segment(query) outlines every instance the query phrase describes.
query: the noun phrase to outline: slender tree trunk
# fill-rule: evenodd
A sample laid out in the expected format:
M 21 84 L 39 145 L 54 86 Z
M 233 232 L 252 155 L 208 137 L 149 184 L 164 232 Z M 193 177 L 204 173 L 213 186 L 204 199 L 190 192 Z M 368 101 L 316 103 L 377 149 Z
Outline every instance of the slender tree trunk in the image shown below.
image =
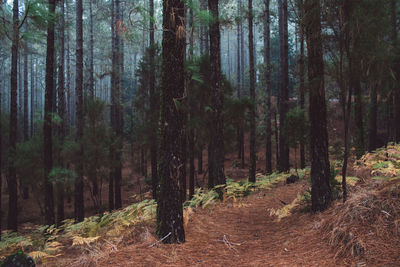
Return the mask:
M 325 91 L 324 84 L 324 67 L 322 46 L 321 25 L 320 15 L 321 13 L 320 0 L 305 0 L 305 29 L 307 38 L 308 58 L 309 97 L 310 137 L 311 161 L 311 178 L 312 188 L 311 192 L 312 204 L 312 210 L 315 212 L 324 210 L 330 205 L 331 201 L 330 174 L 330 166 L 328 152 L 328 139 L 326 113 Z
M 158 114 L 156 113 L 157 107 L 157 102 L 155 90 L 155 52 L 154 29 L 154 0 L 149 0 L 150 8 L 150 37 L 149 35 L 150 43 L 150 76 L 149 80 L 150 108 L 151 112 L 150 112 L 152 128 L 150 139 L 150 151 L 151 165 L 152 181 L 152 185 L 153 199 L 157 199 L 158 176 L 157 171 L 157 148 L 158 144 L 157 135 L 158 124 L 157 122 Z
M 61 11 L 59 23 L 60 26 L 59 31 L 60 45 L 58 69 L 58 114 L 61 120 L 61 124 L 59 125 L 58 134 L 61 145 L 64 143 L 65 131 L 65 92 L 64 87 L 65 83 L 64 74 L 65 37 L 64 30 L 65 19 L 64 18 L 64 0 L 61 0 L 60 3 L 61 7 Z M 56 185 L 57 187 L 57 213 L 56 222 L 57 226 L 60 226 L 65 217 L 64 216 L 64 188 L 65 184 L 59 180 Z M 59 163 L 61 167 L 64 167 L 64 160 L 59 151 Z
M 28 55 L 27 46 L 25 46 L 24 51 L 24 72 L 23 91 L 23 115 L 24 113 L 23 120 L 23 131 L 24 141 L 26 141 L 29 139 L 28 128 L 28 115 L 29 117 L 28 110 Z M 22 198 L 26 199 L 24 193 Z M 25 193 L 25 189 L 24 187 L 24 191 Z
M 185 55 L 184 2 L 179 0 L 163 0 L 163 17 L 162 68 L 161 86 L 162 90 L 161 105 L 161 136 L 159 172 L 160 182 L 160 189 L 157 208 L 157 235 L 162 238 L 164 243 L 181 243 L 185 242 L 185 236 L 183 224 L 183 214 L 182 201 L 180 189 L 180 184 L 183 174 L 183 146 L 182 142 L 185 135 L 185 115 L 183 110 L 173 101 L 179 101 L 184 95 L 184 88 L 185 78 L 184 63 Z
M 304 17 L 303 0 L 299 0 L 299 12 L 300 16 L 299 31 L 300 47 L 299 70 L 299 79 L 300 85 L 299 83 L 300 99 L 300 107 L 301 109 L 305 109 L 305 62 L 304 57 L 305 59 L 304 50 L 304 26 L 303 21 L 302 21 Z M 300 143 L 300 169 L 304 169 L 306 164 L 305 155 L 305 144 L 303 138 Z
M 271 138 L 272 134 L 271 133 L 272 129 L 271 124 L 271 100 L 272 90 L 271 85 L 270 48 L 270 0 L 264 0 L 265 7 L 264 36 L 264 52 L 265 72 L 266 94 L 267 98 L 266 99 L 266 122 L 265 120 L 266 128 L 266 173 L 268 174 L 272 173 L 272 143 Z
M 116 48 L 116 29 L 115 8 L 115 4 L 113 0 L 111 2 L 111 31 L 112 53 L 112 65 L 111 84 L 110 88 L 111 102 L 110 115 L 111 127 L 115 134 L 116 114 L 116 98 L 115 94 L 116 90 L 116 75 L 117 69 L 116 71 L 117 62 L 116 57 L 117 59 Z M 109 211 L 111 211 L 115 208 L 114 197 L 114 191 L 115 169 L 115 149 L 113 143 L 110 147 L 110 159 L 111 165 L 109 177 L 109 197 L 108 201 Z
M 16 149 L 17 123 L 17 108 L 18 68 L 17 64 L 18 62 L 19 33 L 19 23 L 18 12 L 19 4 L 18 0 L 13 0 L 13 30 L 11 54 L 11 73 L 10 88 L 11 86 L 10 95 L 10 123 L 9 144 L 8 177 L 8 187 L 9 195 L 8 220 L 8 224 L 7 228 L 14 231 L 17 231 L 17 183 L 15 163 Z
M 77 123 L 76 140 L 79 144 L 79 154 L 78 158 L 82 159 L 83 155 L 83 145 L 81 142 L 83 135 L 84 120 L 83 105 L 83 11 L 82 0 L 76 0 L 76 85 L 76 91 L 75 95 L 76 99 L 76 119 Z M 79 222 L 83 221 L 84 217 L 84 195 L 83 172 L 83 165 L 82 160 L 78 160 L 76 165 L 77 177 L 75 181 L 75 221 Z
M 256 168 L 256 152 L 255 148 L 256 138 L 256 112 L 257 106 L 255 94 L 255 77 L 254 54 L 253 31 L 253 15 L 252 0 L 248 0 L 248 7 L 249 13 L 248 17 L 249 37 L 249 55 L 250 77 L 250 98 L 252 102 L 250 113 L 250 155 L 249 178 L 249 182 L 255 182 Z
M 223 127 L 224 127 L 222 115 L 223 103 L 222 80 L 221 64 L 220 43 L 219 15 L 218 6 L 218 0 L 208 0 L 208 6 L 213 18 L 213 22 L 210 26 L 209 32 L 210 38 L 210 64 L 211 74 L 210 81 L 213 88 L 212 103 L 213 113 L 212 118 L 214 127 L 212 129 L 210 144 L 211 146 L 211 157 L 213 170 L 211 170 L 209 165 L 209 174 L 210 180 L 214 181 L 214 185 L 225 184 L 224 167 L 224 138 Z
M 240 56 L 241 74 L 240 72 L 241 78 L 241 83 L 242 81 L 241 89 L 244 90 L 245 86 L 244 80 L 245 74 L 245 59 L 244 46 L 245 48 L 244 42 L 244 38 L 243 23 L 244 22 L 240 21 Z M 241 127 L 239 135 L 239 139 L 241 159 L 241 168 L 244 169 L 245 167 L 245 149 L 244 134 L 245 132 L 244 127 Z M 239 9 L 241 13 L 242 11 L 242 0 L 238 0 L 239 2 Z
M 89 54 L 90 52 L 89 61 L 89 95 L 90 99 L 94 100 L 94 42 L 93 23 L 93 18 L 92 1 L 90 0 L 89 3 L 89 38 L 90 36 L 89 45 Z
M 236 73 L 237 83 L 237 98 L 240 99 L 241 97 L 241 56 L 240 52 L 241 36 L 241 22 L 242 21 L 238 20 L 237 27 L 237 69 Z M 242 159 L 242 127 L 240 124 L 237 129 L 237 143 L 238 155 L 238 159 Z M 241 0 L 238 0 L 237 18 L 238 17 L 239 18 L 241 14 L 240 15 L 241 11 L 239 7 L 242 5 L 240 4 Z
M 116 48 L 116 96 L 115 108 L 116 114 L 115 113 L 116 121 L 115 130 L 117 137 L 117 148 L 116 155 L 115 182 L 114 184 L 115 188 L 115 208 L 118 209 L 122 207 L 121 191 L 122 173 L 122 159 L 123 137 L 123 120 L 122 107 L 121 100 L 122 102 L 123 70 L 123 61 L 122 40 L 119 36 L 119 32 L 117 31 L 115 36 Z M 120 10 L 121 6 L 120 4 L 120 0 L 115 0 L 116 13 L 115 14 L 117 22 L 117 25 L 123 24 Z
M 34 134 L 34 115 L 35 111 L 34 104 L 35 92 L 34 94 L 35 88 L 35 83 L 34 76 L 35 78 L 34 71 L 34 65 L 35 59 L 34 61 L 33 55 L 31 55 L 30 60 L 30 136 L 31 138 Z
M 52 122 L 53 102 L 54 84 L 55 52 L 55 38 L 54 21 L 50 19 L 48 23 L 47 36 L 46 70 L 45 106 L 45 118 L 43 126 L 44 140 L 44 194 L 45 224 L 50 225 L 55 224 L 54 207 L 53 184 L 48 180 L 50 179 L 49 175 L 53 166 L 52 139 Z M 50 0 L 48 5 L 50 14 L 55 14 L 55 0 Z
M 189 200 L 193 198 L 195 185 L 194 183 L 195 181 L 195 174 L 194 153 L 194 147 L 195 143 L 194 138 L 194 131 L 193 127 L 190 127 L 189 132 L 188 140 L 189 160 Z M 194 16 L 193 9 L 189 9 L 189 30 L 190 34 L 189 41 L 189 60 L 192 60 L 193 56 L 194 44 Z M 194 111 L 192 106 L 191 110 L 191 114 L 189 116 L 191 120 L 194 116 Z M 189 88 L 189 93 L 191 93 L 190 89 Z
M 279 149 L 280 153 L 278 171 L 289 171 L 290 167 L 289 162 L 289 147 L 286 140 L 285 131 L 282 131 L 285 127 L 286 114 L 289 108 L 289 95 L 288 80 L 289 82 L 288 73 L 288 17 L 287 0 L 279 0 L 280 12 L 279 20 L 280 28 L 279 26 L 280 46 L 280 90 L 279 113 L 280 114 Z

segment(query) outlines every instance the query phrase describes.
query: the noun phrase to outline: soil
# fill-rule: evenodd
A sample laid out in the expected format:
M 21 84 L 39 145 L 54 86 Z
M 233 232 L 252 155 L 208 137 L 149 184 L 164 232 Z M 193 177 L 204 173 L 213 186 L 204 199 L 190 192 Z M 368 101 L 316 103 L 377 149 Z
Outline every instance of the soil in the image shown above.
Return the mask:
M 176 245 L 154 244 L 156 240 L 154 232 L 154 226 L 149 226 L 141 235 L 138 242 L 103 253 L 99 260 L 93 261 L 93 257 L 89 253 L 73 259 L 59 259 L 58 264 L 72 266 L 337 266 L 354 265 L 354 260 L 346 258 L 335 258 L 334 253 L 325 241 L 321 240 L 320 232 L 315 227 L 321 220 L 321 214 L 317 215 L 304 212 L 301 207 L 295 208 L 292 215 L 284 218 L 279 222 L 275 216 L 270 216 L 269 208 L 279 209 L 285 205 L 281 202 L 290 203 L 296 198 L 298 194 L 308 189 L 307 181 L 301 181 L 296 183 L 288 185 L 281 183 L 272 189 L 259 191 L 245 198 L 239 199 L 235 202 L 231 201 L 220 203 L 205 209 L 199 208 L 193 211 L 185 228 L 186 236 L 186 243 Z

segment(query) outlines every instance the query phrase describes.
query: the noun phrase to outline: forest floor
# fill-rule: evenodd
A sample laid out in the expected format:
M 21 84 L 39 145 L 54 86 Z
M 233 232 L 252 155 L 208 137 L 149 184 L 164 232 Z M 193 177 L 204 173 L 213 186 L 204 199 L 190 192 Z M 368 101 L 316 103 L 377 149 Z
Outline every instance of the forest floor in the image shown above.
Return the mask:
M 69 266 L 339 266 L 353 264 L 354 259 L 348 258 L 335 258 L 335 254 L 326 242 L 322 241 L 320 232 L 315 229 L 315 224 L 321 221 L 320 215 L 315 215 L 302 211 L 300 206 L 292 210 L 292 214 L 279 221 L 276 216 L 270 216 L 270 209 L 280 209 L 298 197 L 303 192 L 309 188 L 308 183 L 303 180 L 294 184 L 286 185 L 282 183 L 271 189 L 258 191 L 244 198 L 240 198 L 235 201 L 219 202 L 204 209 L 200 208 L 194 209 L 186 225 L 186 243 L 177 245 L 156 244 L 151 247 L 156 241 L 154 230 L 154 226 L 148 228 L 142 233 L 139 241 L 127 246 L 102 251 L 102 255 L 95 257 L 90 253 L 68 259 L 63 259 L 62 265 Z

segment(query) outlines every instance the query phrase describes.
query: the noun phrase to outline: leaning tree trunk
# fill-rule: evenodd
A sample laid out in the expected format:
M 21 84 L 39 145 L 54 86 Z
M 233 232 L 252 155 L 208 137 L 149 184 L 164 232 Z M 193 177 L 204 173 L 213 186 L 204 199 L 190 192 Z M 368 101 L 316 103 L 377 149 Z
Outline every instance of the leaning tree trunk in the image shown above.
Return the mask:
M 250 68 L 249 72 L 250 76 L 250 98 L 252 102 L 250 113 L 250 156 L 249 177 L 249 182 L 255 182 L 256 170 L 256 152 L 255 148 L 256 136 L 256 112 L 257 106 L 255 94 L 255 77 L 254 54 L 253 29 L 253 15 L 252 0 L 248 0 L 248 7 L 249 13 L 248 17 L 249 37 L 249 64 Z
M 157 212 L 157 235 L 162 238 L 164 243 L 180 243 L 185 242 L 185 236 L 183 222 L 183 211 L 180 184 L 183 174 L 183 141 L 185 137 L 185 114 L 180 102 L 184 100 L 184 93 L 185 73 L 184 69 L 185 49 L 185 24 L 184 19 L 185 15 L 184 2 L 180 0 L 163 0 L 163 17 L 162 66 L 161 86 L 162 90 L 161 103 L 161 137 L 159 166 L 160 188 L 158 199 Z
M 305 28 L 307 41 L 308 55 L 309 102 L 310 132 L 311 168 L 311 178 L 312 188 L 311 192 L 312 204 L 312 210 L 315 212 L 324 210 L 330 205 L 331 201 L 330 174 L 330 166 L 328 152 L 328 135 L 327 130 L 326 107 L 324 80 L 324 67 L 322 45 L 321 26 L 320 13 L 321 15 L 320 0 L 305 0 Z
M 290 167 L 289 164 L 289 147 L 286 139 L 285 126 L 286 113 L 287 113 L 289 107 L 288 103 L 289 99 L 289 91 L 288 84 L 289 80 L 288 67 L 288 17 L 287 0 L 279 0 L 280 12 L 279 20 L 280 28 L 279 26 L 280 46 L 280 90 L 279 113 L 280 117 L 279 118 L 280 124 L 279 135 L 279 155 L 280 153 L 279 162 L 279 171 L 288 171 Z
M 84 117 L 83 110 L 83 26 L 83 11 L 82 0 L 77 0 L 76 3 L 76 91 L 75 95 L 76 99 L 76 119 L 77 123 L 76 140 L 79 144 L 79 150 L 78 161 L 76 165 L 77 177 L 75 181 L 75 221 L 79 222 L 83 221 L 84 217 L 84 201 L 83 192 L 84 188 L 83 179 L 83 145 L 81 141 L 83 137 Z
M 224 127 L 222 115 L 223 103 L 222 80 L 220 45 L 220 38 L 218 0 L 208 0 L 208 6 L 213 18 L 213 22 L 210 26 L 209 32 L 210 40 L 210 66 L 211 74 L 210 81 L 213 88 L 212 99 L 212 107 L 213 111 L 212 116 L 212 124 L 215 127 L 211 127 L 211 138 L 210 142 L 211 150 L 211 155 L 212 166 L 209 166 L 209 179 L 214 182 L 214 185 L 225 184 L 224 167 L 224 138 L 223 127 Z
M 10 116 L 9 149 L 8 172 L 8 187 L 9 195 L 8 220 L 8 224 L 7 228 L 14 231 L 17 231 L 17 184 L 15 163 L 16 149 L 17 125 L 17 96 L 18 80 L 17 82 L 18 74 L 18 58 L 19 36 L 19 24 L 18 11 L 19 5 L 18 0 L 13 0 L 13 30 L 11 54 L 11 73 L 10 88 L 11 86 L 10 95 Z

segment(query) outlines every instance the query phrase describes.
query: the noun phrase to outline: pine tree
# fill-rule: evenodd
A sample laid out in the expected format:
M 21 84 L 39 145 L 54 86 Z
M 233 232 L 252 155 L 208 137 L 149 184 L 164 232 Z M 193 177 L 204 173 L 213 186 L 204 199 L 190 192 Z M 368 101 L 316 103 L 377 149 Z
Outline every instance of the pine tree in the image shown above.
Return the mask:
M 209 188 L 215 185 L 223 184 L 225 183 L 224 168 L 224 134 L 223 132 L 224 124 L 222 116 L 223 103 L 222 80 L 221 64 L 220 43 L 220 29 L 218 4 L 218 0 L 208 0 L 208 7 L 213 17 L 212 23 L 209 28 L 210 44 L 210 63 L 211 75 L 210 79 L 213 90 L 212 105 L 212 123 L 214 126 L 211 130 L 211 136 L 209 148 L 211 151 L 209 161 L 212 164 L 209 164 Z
M 330 174 L 330 166 L 328 152 L 328 140 L 325 97 L 324 78 L 324 67 L 322 46 L 321 25 L 320 17 L 321 13 L 320 0 L 305 0 L 304 6 L 305 14 L 304 18 L 308 52 L 308 68 L 309 94 L 310 142 L 311 162 L 311 178 L 312 188 L 311 192 L 312 204 L 312 210 L 315 212 L 324 210 L 330 205 L 331 201 Z
M 180 185 L 183 174 L 183 140 L 185 137 L 185 116 L 182 105 L 184 98 L 184 84 L 185 76 L 184 65 L 185 53 L 184 2 L 180 0 L 163 0 L 163 22 L 162 61 L 162 69 L 161 86 L 162 90 L 161 105 L 161 129 L 160 160 L 159 165 L 160 189 L 158 198 L 157 213 L 157 235 L 162 238 L 164 243 L 180 243 L 185 242 L 185 234 L 183 224 L 183 212 Z
M 10 93 L 10 129 L 9 138 L 8 173 L 9 206 L 8 209 L 8 224 L 7 228 L 14 231 L 17 231 L 17 183 L 15 163 L 17 130 L 17 92 L 18 84 L 17 80 L 18 74 L 18 66 L 17 68 L 18 60 L 19 34 L 19 4 L 18 0 L 13 0 L 13 33 L 12 37 L 11 60 L 11 79 L 10 84 L 11 88 Z
M 256 153 L 255 149 L 256 135 L 256 109 L 255 84 L 255 76 L 254 55 L 254 51 L 253 28 L 253 15 L 252 0 L 249 0 L 248 2 L 249 16 L 248 14 L 249 40 L 249 55 L 250 77 L 250 97 L 252 104 L 250 112 L 250 157 L 249 180 L 251 182 L 255 182 L 256 168 Z
M 83 135 L 84 120 L 83 107 L 83 9 L 82 0 L 77 0 L 76 3 L 76 84 L 75 82 L 76 90 L 75 94 L 76 96 L 76 122 L 77 120 L 76 140 L 79 144 L 79 153 L 78 157 L 79 159 L 76 165 L 77 178 L 75 180 L 75 221 L 79 222 L 83 221 L 84 217 L 84 201 L 83 192 L 84 188 L 83 179 L 83 146 L 81 142 Z
M 289 149 L 283 129 L 285 128 L 285 122 L 286 114 L 288 110 L 289 92 L 288 83 L 289 79 L 288 66 L 288 9 L 287 0 L 279 0 L 279 28 L 280 50 L 280 84 L 279 107 L 279 119 L 280 123 L 279 136 L 279 162 L 278 167 L 279 171 L 288 171 L 290 167 L 289 164 Z

